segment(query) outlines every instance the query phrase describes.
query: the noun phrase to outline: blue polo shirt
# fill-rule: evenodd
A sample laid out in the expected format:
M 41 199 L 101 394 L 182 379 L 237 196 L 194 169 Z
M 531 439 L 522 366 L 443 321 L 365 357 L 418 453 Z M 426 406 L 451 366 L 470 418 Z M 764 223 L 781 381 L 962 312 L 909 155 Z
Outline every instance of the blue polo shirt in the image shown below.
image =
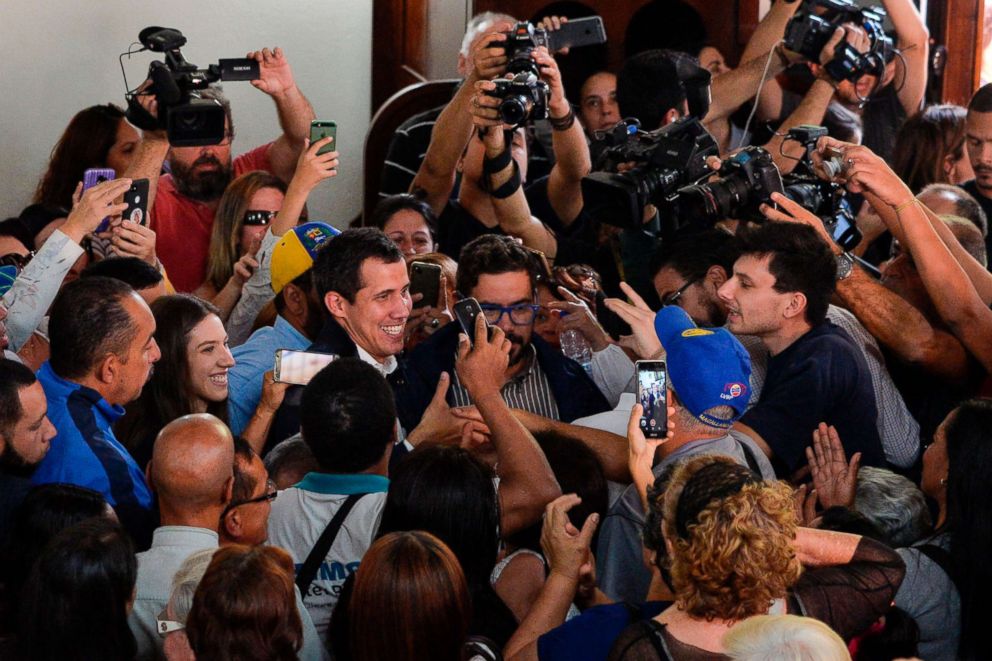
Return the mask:
M 250 420 L 261 398 L 264 372 L 274 369 L 274 353 L 279 349 L 306 350 L 312 342 L 298 331 L 283 317 L 277 316 L 273 326 L 260 328 L 243 344 L 231 350 L 236 363 L 228 372 L 229 385 L 228 412 L 230 429 L 235 436 L 240 435 Z
M 56 483 L 69 483 L 99 491 L 111 506 L 128 510 L 135 508 L 150 510 L 153 504 L 152 494 L 145 481 L 145 476 L 129 453 L 118 441 L 111 427 L 125 412 L 120 405 L 111 405 L 96 391 L 58 376 L 46 361 L 36 374 L 44 390 L 48 405 L 48 417 L 57 430 L 49 451 L 38 467 L 32 478 L 35 484 Z

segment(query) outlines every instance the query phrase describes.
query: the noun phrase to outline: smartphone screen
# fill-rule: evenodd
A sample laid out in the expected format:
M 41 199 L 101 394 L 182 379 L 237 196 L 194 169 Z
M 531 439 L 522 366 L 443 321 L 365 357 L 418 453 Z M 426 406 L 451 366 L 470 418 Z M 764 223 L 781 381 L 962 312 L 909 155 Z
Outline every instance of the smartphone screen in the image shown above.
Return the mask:
M 278 382 L 300 385 L 306 385 L 318 372 L 336 359 L 337 355 L 331 354 L 280 349 L 275 353 L 274 379 Z
M 311 122 L 310 135 L 310 145 L 326 137 L 332 137 L 333 139 L 330 143 L 320 148 L 317 152 L 318 155 L 324 154 L 333 151 L 337 150 L 336 131 L 336 124 L 334 121 L 322 120 L 315 120 Z
M 646 438 L 664 438 L 667 434 L 667 373 L 665 361 L 655 360 L 653 361 L 636 361 L 638 400 L 644 410 L 639 425 Z
M 413 307 L 437 306 L 440 298 L 440 286 L 442 271 L 440 265 L 426 262 L 414 261 L 410 267 L 410 296 L 417 293 L 424 294 L 420 300 L 413 303 Z

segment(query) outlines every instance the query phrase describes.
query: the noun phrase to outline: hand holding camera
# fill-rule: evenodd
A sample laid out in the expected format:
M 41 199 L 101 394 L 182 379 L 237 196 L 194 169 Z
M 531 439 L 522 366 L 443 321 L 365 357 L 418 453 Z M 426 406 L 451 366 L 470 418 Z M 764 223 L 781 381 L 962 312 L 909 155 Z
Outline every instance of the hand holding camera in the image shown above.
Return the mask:
M 505 73 L 507 61 L 506 50 L 501 43 L 507 40 L 506 33 L 494 32 L 482 36 L 473 46 L 471 54 L 474 72 L 478 80 L 490 80 Z
M 265 48 L 260 51 L 249 52 L 245 57 L 249 60 L 253 60 L 258 63 L 259 78 L 250 81 L 253 86 L 271 96 L 276 97 L 293 90 L 296 86 L 290 66 L 281 48 L 277 47 L 272 50 Z
M 866 147 L 840 141 L 825 135 L 817 142 L 817 150 L 821 155 L 832 152 L 839 153 L 845 167 L 843 178 L 849 191 L 853 193 L 865 193 L 872 194 L 884 203 L 894 207 L 898 206 L 914 198 L 913 193 L 883 159 Z

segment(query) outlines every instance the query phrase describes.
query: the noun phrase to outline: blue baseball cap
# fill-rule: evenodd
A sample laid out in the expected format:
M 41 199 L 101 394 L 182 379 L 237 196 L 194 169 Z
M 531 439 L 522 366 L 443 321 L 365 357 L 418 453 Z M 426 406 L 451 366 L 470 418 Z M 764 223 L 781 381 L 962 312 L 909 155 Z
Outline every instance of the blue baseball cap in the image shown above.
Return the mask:
M 749 399 L 749 380 L 751 372 L 750 355 L 736 337 L 724 328 L 698 328 L 681 307 L 671 305 L 660 309 L 655 318 L 655 331 L 667 354 L 667 368 L 671 385 L 684 407 L 694 416 L 712 427 L 729 428 L 744 412 Z M 736 414 L 729 418 L 718 418 L 705 414 L 708 410 L 720 406 L 730 406 Z

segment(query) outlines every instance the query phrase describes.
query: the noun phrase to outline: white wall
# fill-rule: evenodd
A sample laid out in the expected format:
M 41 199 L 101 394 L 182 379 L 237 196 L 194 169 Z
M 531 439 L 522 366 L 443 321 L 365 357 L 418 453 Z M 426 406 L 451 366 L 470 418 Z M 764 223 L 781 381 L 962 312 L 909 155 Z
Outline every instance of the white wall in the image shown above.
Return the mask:
M 153 3 L 147 0 L 105 0 L 81 3 L 74 0 L 0 0 L 0 43 L 4 52 L 0 67 L 0 218 L 18 214 L 28 203 L 53 146 L 74 112 L 91 105 L 110 102 L 123 106 L 124 85 L 117 56 L 150 24 L 179 28 L 189 40 L 183 51 L 186 59 L 203 67 L 221 58 L 242 57 L 250 50 L 282 45 L 293 68 L 296 81 L 314 107 L 318 118 L 336 120 L 342 160 L 337 178 L 321 184 L 310 199 L 311 217 L 343 225 L 360 212 L 362 183 L 361 162 L 363 141 L 370 117 L 372 0 L 167 0 Z M 273 101 L 246 82 L 225 83 L 225 92 L 232 102 L 237 134 L 233 149 L 235 155 L 279 136 L 279 129 Z M 141 53 L 124 62 L 131 87 L 142 81 L 149 62 L 161 54 Z

